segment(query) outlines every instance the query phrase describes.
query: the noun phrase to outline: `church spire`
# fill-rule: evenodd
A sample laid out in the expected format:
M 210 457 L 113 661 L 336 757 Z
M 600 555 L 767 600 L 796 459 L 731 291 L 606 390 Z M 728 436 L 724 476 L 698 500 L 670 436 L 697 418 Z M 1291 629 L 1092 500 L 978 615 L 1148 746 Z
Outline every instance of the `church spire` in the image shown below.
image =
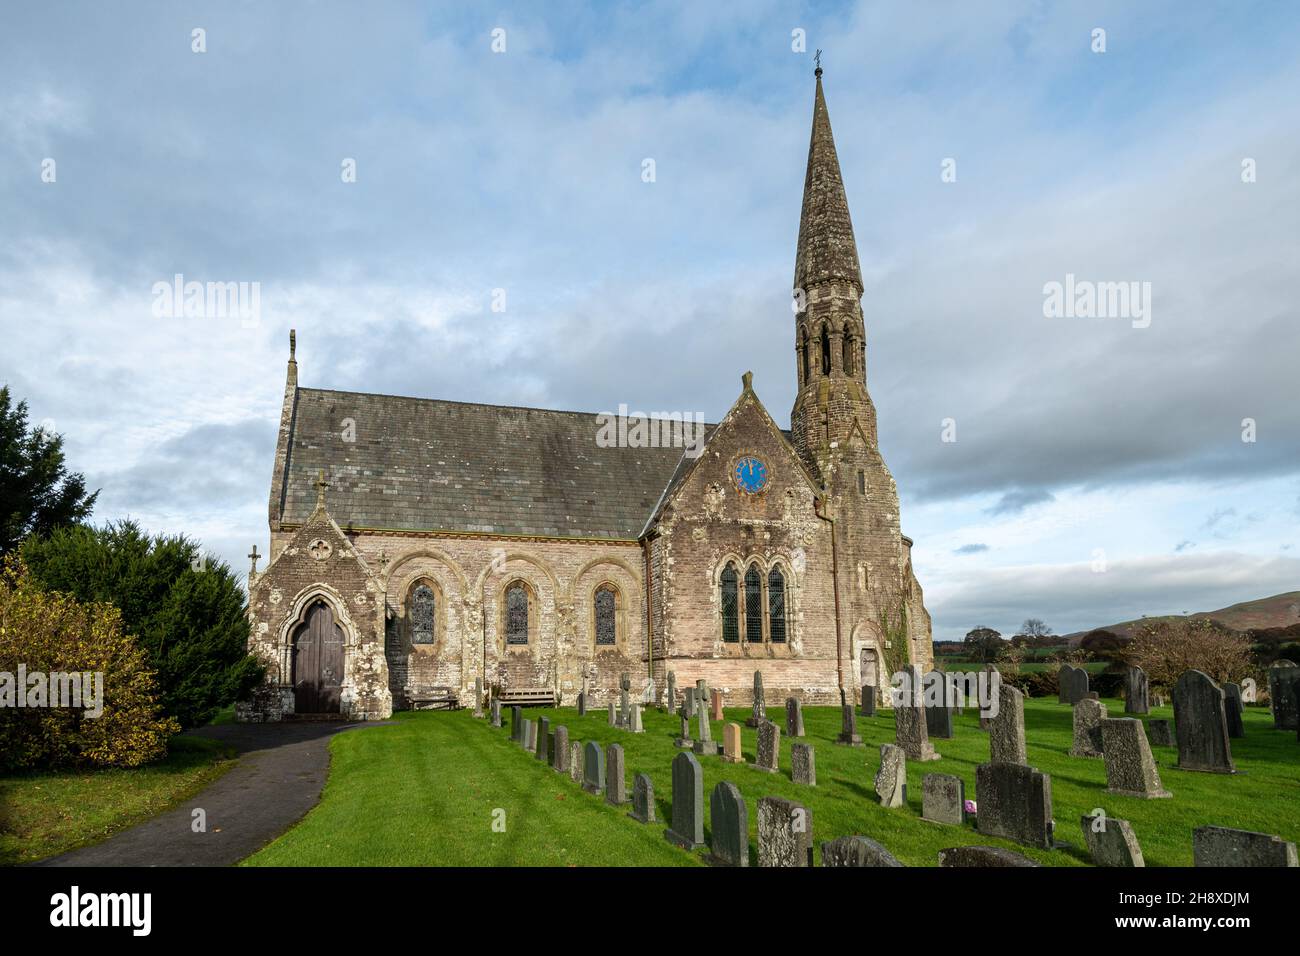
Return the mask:
M 862 282 L 854 234 L 822 85 L 822 69 L 819 61 L 816 70 L 814 109 L 798 239 L 794 284 L 796 290 L 808 291 L 813 286 L 826 281 L 845 280 L 854 283 L 860 294 Z

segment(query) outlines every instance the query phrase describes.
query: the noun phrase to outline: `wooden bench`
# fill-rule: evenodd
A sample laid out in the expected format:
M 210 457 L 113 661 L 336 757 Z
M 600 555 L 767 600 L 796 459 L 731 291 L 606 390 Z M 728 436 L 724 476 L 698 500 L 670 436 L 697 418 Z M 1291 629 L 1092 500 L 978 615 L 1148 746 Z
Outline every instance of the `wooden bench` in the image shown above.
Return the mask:
M 462 709 L 458 698 L 451 687 L 433 687 L 428 695 L 407 698 L 410 709 L 415 710 L 427 709 L 434 710 L 442 709 L 449 710 Z
M 511 688 L 502 691 L 500 699 L 503 706 L 555 706 L 555 698 L 553 690 L 549 688 Z

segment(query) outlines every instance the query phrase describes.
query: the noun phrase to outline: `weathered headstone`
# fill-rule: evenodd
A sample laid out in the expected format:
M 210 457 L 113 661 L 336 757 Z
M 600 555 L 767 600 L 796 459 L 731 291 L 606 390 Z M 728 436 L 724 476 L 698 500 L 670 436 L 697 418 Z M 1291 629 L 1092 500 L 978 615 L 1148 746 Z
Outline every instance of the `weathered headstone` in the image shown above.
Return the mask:
M 1052 844 L 1052 808 L 1050 776 L 1024 765 L 1009 763 L 988 763 L 976 767 L 977 829 L 982 833 L 1041 848 L 1050 848 Z
M 934 750 L 929 740 L 924 707 L 900 702 L 895 704 L 894 713 L 897 745 L 903 748 L 910 760 L 925 761 L 942 759 Z
M 483 690 L 483 682 L 481 677 L 476 677 L 474 687 L 474 705 L 473 716 L 478 719 L 482 719 L 485 715 L 483 707 L 483 701 L 484 697 Z
M 511 706 L 511 741 L 518 743 L 522 742 L 523 725 L 522 722 L 522 708 L 518 706 Z
M 786 735 L 791 738 L 804 737 L 804 727 L 801 702 L 796 698 L 787 698 L 786 703 Z
M 711 733 L 711 726 L 708 711 L 702 706 L 697 708 L 698 720 L 698 734 L 693 746 L 694 752 L 698 755 L 715 756 L 718 752 L 718 744 L 713 739 Z
M 626 786 L 624 753 L 621 745 L 612 742 L 606 749 L 606 802 L 612 805 L 619 806 L 628 803 Z
M 581 785 L 585 779 L 585 750 L 581 742 L 573 741 L 570 745 L 569 772 L 572 781 Z
M 1288 659 L 1280 659 L 1270 666 L 1268 673 L 1269 691 L 1275 729 L 1300 729 L 1300 668 Z
M 1094 816 L 1086 814 L 1081 817 L 1081 824 L 1084 840 L 1094 865 L 1106 867 L 1145 867 L 1144 859 L 1136 837 L 1127 821 L 1102 815 Z
M 864 685 L 861 689 L 861 715 L 865 717 L 875 717 L 877 703 L 876 696 L 876 687 L 873 685 Z
M 791 747 L 792 781 L 797 784 L 816 786 L 815 750 L 811 744 L 803 743 L 793 743 Z
M 723 743 L 723 761 L 731 763 L 743 763 L 741 728 L 739 724 L 727 722 L 724 726 Z
M 669 671 L 667 677 L 667 690 L 666 709 L 671 713 L 675 711 L 677 707 L 676 699 L 677 695 L 676 677 L 674 671 Z
M 875 778 L 874 787 L 882 806 L 889 808 L 906 806 L 906 754 L 902 748 L 892 744 L 883 744 L 880 749 L 880 767 Z
M 747 806 L 738 788 L 731 782 L 723 781 L 716 785 L 710 796 L 711 861 L 714 865 L 744 867 L 749 866 L 749 851 Z
M 639 773 L 634 778 L 632 798 L 632 809 L 628 814 L 634 819 L 641 823 L 655 823 L 655 812 L 653 786 L 651 779 L 647 774 Z
M 1148 744 L 1142 723 L 1138 718 L 1104 718 L 1101 725 L 1108 792 L 1122 795 L 1146 798 L 1165 798 L 1172 795 L 1163 789 L 1158 770 Z
M 999 685 L 997 714 L 989 719 L 990 762 L 1027 764 L 1024 716 L 1024 700 L 1022 692 L 1004 682 Z
M 1086 698 L 1075 704 L 1073 710 L 1073 742 L 1070 754 L 1077 757 L 1103 757 L 1103 744 L 1101 722 L 1109 716 L 1106 706 L 1097 700 Z
M 1041 865 L 1018 853 L 1004 848 L 981 846 L 962 846 L 939 850 L 939 867 L 974 867 L 979 868 L 1002 867 L 1036 867 Z
M 922 817 L 936 823 L 961 826 L 966 822 L 965 806 L 964 783 L 960 777 L 948 774 L 933 773 L 922 776 Z
M 521 742 L 524 750 L 532 752 L 536 750 L 536 737 L 537 726 L 535 722 L 525 717 L 523 722 L 524 732 L 524 736 Z
M 498 728 L 502 728 L 502 718 L 501 703 L 499 699 L 494 699 L 491 703 L 491 726 Z
M 628 729 L 631 733 L 639 734 L 644 732 L 642 716 L 642 707 L 640 703 L 632 703 L 630 713 L 630 721 Z
M 694 754 L 682 751 L 672 761 L 672 794 L 671 827 L 665 831 L 665 837 L 670 841 L 690 851 L 703 845 L 703 771 Z
M 780 744 L 780 727 L 772 721 L 763 720 L 759 725 L 757 730 L 756 761 L 752 766 L 757 769 L 773 773 L 778 771 Z
M 1150 709 L 1149 681 L 1146 674 L 1142 668 L 1137 666 L 1127 666 L 1125 680 L 1125 712 L 1131 714 L 1148 714 Z
M 923 709 L 925 717 L 927 736 L 932 738 L 949 739 L 953 738 L 953 708 L 946 706 L 925 706 Z
M 711 698 L 710 696 L 711 710 L 710 715 L 713 720 L 724 720 L 723 705 L 723 694 L 721 690 L 715 688 L 711 690 Z
M 1147 729 L 1151 745 L 1160 746 L 1175 746 L 1175 742 L 1172 722 L 1168 719 L 1157 718 L 1147 721 Z
M 846 704 L 841 707 L 842 721 L 842 729 L 836 740 L 837 743 L 849 746 L 862 746 L 863 742 L 857 730 L 857 715 L 852 704 Z
M 558 725 L 553 735 L 554 741 L 552 761 L 553 768 L 558 772 L 565 773 L 569 772 L 569 762 L 571 758 L 571 751 L 567 727 Z
M 904 866 L 879 843 L 866 837 L 854 835 L 842 837 L 821 844 L 821 859 L 823 867 L 899 867 Z
M 684 749 L 692 749 L 694 742 L 691 735 L 689 718 L 685 711 L 685 704 L 682 710 L 679 714 L 680 724 L 680 733 L 674 742 L 677 747 Z
M 543 717 L 539 721 L 537 727 L 537 737 L 535 745 L 535 753 L 536 759 L 544 763 L 549 763 L 549 747 L 550 737 L 549 718 Z
M 1245 738 L 1243 717 L 1244 707 L 1240 685 L 1228 682 L 1221 685 L 1224 692 L 1225 716 L 1229 738 Z
M 590 741 L 585 744 L 583 762 L 583 791 L 595 795 L 602 795 L 605 789 L 605 756 L 600 744 L 594 741 Z
M 587 712 L 587 693 L 584 691 L 579 693 L 577 700 L 577 712 L 580 717 L 585 716 Z
M 799 803 L 776 797 L 763 797 L 758 802 L 758 863 L 760 867 L 812 867 L 812 815 L 810 810 Z
M 1059 677 L 1062 691 L 1065 698 L 1064 702 L 1072 706 L 1088 696 L 1089 690 L 1089 675 L 1086 669 L 1069 665 L 1062 665 Z
M 1294 868 L 1298 865 L 1296 844 L 1271 834 L 1213 826 L 1204 826 L 1193 829 L 1193 866 L 1198 867 L 1273 867 Z
M 619 686 L 621 691 L 630 691 L 631 687 L 631 680 L 629 672 L 621 672 Z
M 608 702 L 607 713 L 607 720 L 608 726 L 617 726 L 618 722 L 618 717 L 615 704 L 612 700 Z
M 629 689 L 625 687 L 620 690 L 620 705 L 618 713 L 618 725 L 621 727 L 627 727 L 630 723 L 631 716 L 630 711 L 631 704 L 630 701 Z
M 753 679 L 753 695 L 752 712 L 746 724 L 751 727 L 757 727 L 761 721 L 766 720 L 765 695 L 763 680 L 761 672 L 756 670 Z
M 1223 690 L 1207 675 L 1197 670 L 1187 670 L 1180 676 L 1173 689 L 1173 698 L 1175 733 L 1178 749 L 1178 769 L 1220 773 L 1235 773 L 1229 740 Z

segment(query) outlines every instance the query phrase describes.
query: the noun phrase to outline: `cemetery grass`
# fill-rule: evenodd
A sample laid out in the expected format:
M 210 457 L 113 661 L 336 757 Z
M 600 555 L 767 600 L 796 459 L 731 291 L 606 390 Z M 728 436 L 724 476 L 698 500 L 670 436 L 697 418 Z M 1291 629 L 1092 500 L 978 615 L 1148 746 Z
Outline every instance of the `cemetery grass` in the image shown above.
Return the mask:
M 571 741 L 618 742 L 625 748 L 629 797 L 635 773 L 647 772 L 653 780 L 658 824 L 641 825 L 626 815 L 629 807 L 611 808 L 510 741 L 508 710 L 501 730 L 465 711 L 398 714 L 396 726 L 333 737 L 330 777 L 319 805 L 293 829 L 245 862 L 256 865 L 582 865 L 651 866 L 703 864 L 703 851 L 691 853 L 670 845 L 662 836 L 671 815 L 671 768 L 679 719 L 654 709 L 644 712 L 645 734 L 636 735 L 608 726 L 604 708 L 580 719 L 573 708 L 528 708 L 524 715 L 568 727 Z M 705 829 L 709 841 L 708 795 L 720 780 L 735 782 L 747 802 L 751 865 L 756 864 L 757 799 L 768 795 L 798 800 L 811 809 L 816 860 L 820 864 L 820 842 L 855 833 L 876 839 L 906 865 L 935 866 L 940 848 L 975 844 L 1007 847 L 1052 867 L 1088 865 L 1079 819 L 1097 807 L 1131 822 L 1149 866 L 1190 866 L 1193 827 L 1218 825 L 1277 834 L 1290 841 L 1300 840 L 1300 749 L 1294 732 L 1274 730 L 1266 708 L 1245 708 L 1246 738 L 1231 741 L 1239 774 L 1231 776 L 1178 771 L 1173 747 L 1152 747 L 1164 785 L 1173 799 L 1147 800 L 1106 794 L 1103 760 L 1071 757 L 1072 709 L 1050 697 L 1025 701 L 1029 764 L 1051 775 L 1057 839 L 1072 846 L 1043 851 L 980 835 L 972 824 L 952 828 L 921 819 L 921 777 L 934 771 L 962 777 L 968 799 L 975 799 L 975 767 L 988 759 L 988 734 L 979 730 L 975 710 L 954 717 L 955 739 L 931 741 L 942 759 L 924 764 L 908 761 L 908 805 L 901 809 L 880 808 L 873 791 L 881 744 L 895 739 L 892 711 L 857 720 L 866 746 L 852 748 L 833 743 L 840 729 L 839 708 L 810 707 L 805 710 L 806 741 L 816 746 L 817 787 L 798 786 L 790 780 L 790 740 L 782 733 L 779 774 L 753 770 L 757 731 L 743 726 L 749 708 L 726 708 L 726 721 L 740 723 L 746 764 L 726 764 L 718 757 L 699 757 L 704 773 Z M 506 810 L 504 834 L 491 831 L 493 808 Z M 1122 716 L 1122 701 L 1106 700 L 1111 716 Z M 1155 708 L 1150 716 L 1172 718 L 1171 707 Z M 783 708 L 769 707 L 769 715 L 783 725 Z M 723 723 L 714 721 L 713 738 L 721 742 Z
M 0 776 L 0 865 L 16 865 L 31 862 L 94 843 L 170 809 L 209 785 L 235 764 L 233 750 L 217 741 L 183 734 L 170 740 L 166 757 L 158 763 L 135 768 L 40 771 Z

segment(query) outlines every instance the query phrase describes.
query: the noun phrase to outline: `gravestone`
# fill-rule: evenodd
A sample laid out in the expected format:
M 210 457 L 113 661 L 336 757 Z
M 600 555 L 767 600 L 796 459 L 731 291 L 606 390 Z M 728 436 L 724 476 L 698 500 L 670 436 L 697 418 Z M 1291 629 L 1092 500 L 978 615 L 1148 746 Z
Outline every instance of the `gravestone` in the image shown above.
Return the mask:
M 1002 848 L 983 846 L 963 846 L 939 850 L 939 867 L 974 867 L 979 868 L 1002 867 L 1037 867 L 1041 865 L 1018 853 Z
M 711 864 L 723 866 L 747 867 L 749 863 L 748 824 L 746 803 L 737 787 L 731 782 L 723 781 L 716 785 L 710 796 Z
M 522 747 L 527 751 L 534 751 L 536 746 L 536 726 L 534 722 L 527 718 L 523 718 L 523 736 L 521 740 Z
M 711 719 L 716 720 L 724 720 L 723 705 L 723 695 L 721 691 L 717 689 L 712 689 L 710 698 L 711 706 Z
M 1086 814 L 1081 817 L 1081 824 L 1084 840 L 1094 865 L 1106 867 L 1145 867 L 1144 859 L 1136 837 L 1128 821 L 1105 816 L 1094 816 Z
M 1129 666 L 1126 671 L 1125 682 L 1125 712 L 1131 714 L 1148 714 L 1150 709 L 1149 679 L 1141 667 Z
M 626 787 L 624 750 L 620 744 L 610 743 L 606 751 L 606 802 L 615 806 L 620 806 L 628 802 Z
M 578 716 L 582 717 L 586 715 L 587 711 L 587 695 L 585 691 L 579 693 L 577 700 L 577 710 Z
M 793 743 L 791 748 L 792 766 L 792 781 L 797 784 L 816 786 L 815 750 L 811 744 L 803 743 Z
M 1071 756 L 1093 758 L 1102 757 L 1104 744 L 1102 737 L 1101 722 L 1109 716 L 1106 706 L 1097 700 L 1087 698 L 1073 706 L 1073 744 L 1070 752 Z
M 795 698 L 787 698 L 786 703 L 786 735 L 791 738 L 804 737 L 804 728 L 801 702 Z
M 476 677 L 474 688 L 474 705 L 473 716 L 478 719 L 481 719 L 485 716 L 483 706 L 483 683 L 481 677 Z
M 1193 829 L 1193 854 L 1195 867 L 1271 867 L 1294 868 L 1298 866 L 1296 845 L 1275 835 L 1215 826 L 1204 826 Z
M 680 733 L 674 742 L 677 747 L 684 749 L 692 749 L 694 742 L 690 734 L 690 721 L 688 716 L 685 711 L 685 705 L 679 714 L 680 724 Z
M 501 703 L 499 699 L 494 699 L 491 704 L 491 726 L 498 728 L 502 728 L 502 718 Z
M 697 679 L 695 687 L 697 706 L 703 708 L 708 706 L 709 696 L 709 690 L 706 678 Z
M 667 710 L 671 713 L 675 711 L 677 706 L 676 701 L 677 692 L 675 672 L 669 670 L 667 678 L 667 700 L 666 704 Z
M 733 723 L 728 723 L 724 725 L 723 746 L 723 761 L 731 763 L 743 763 L 741 728 L 739 724 Z
M 1175 746 L 1172 720 L 1166 719 L 1152 719 L 1147 722 L 1147 727 L 1150 743 L 1157 746 Z
M 639 734 L 644 732 L 642 716 L 642 708 L 640 703 L 634 703 L 631 705 L 630 718 L 630 723 L 628 728 L 631 733 Z
M 571 758 L 571 752 L 567 726 L 558 726 L 554 733 L 554 741 L 552 755 L 552 766 L 557 772 L 564 773 L 569 772 L 569 762 Z
M 953 739 L 953 708 L 946 706 L 925 706 L 923 709 L 925 717 L 926 727 L 928 737 L 943 739 Z
M 1163 789 L 1158 770 L 1150 750 L 1141 720 L 1135 718 L 1107 718 L 1102 721 L 1103 753 L 1107 777 L 1108 793 L 1145 798 L 1166 798 L 1172 795 Z
M 821 844 L 821 858 L 823 867 L 899 867 L 904 866 L 879 843 L 862 836 L 846 836 Z
M 756 757 L 756 762 L 750 766 L 756 769 L 772 773 L 778 772 L 779 766 L 780 736 L 780 727 L 771 721 L 764 720 L 759 724 L 757 732 Z
M 618 713 L 618 718 L 619 726 L 626 727 L 630 724 L 630 699 L 629 688 L 626 686 L 620 689 L 620 705 Z M 627 681 L 626 674 L 624 676 L 625 683 Z
M 535 746 L 535 753 L 536 759 L 544 763 L 549 763 L 549 718 L 541 717 L 537 725 L 537 736 Z
M 642 824 L 655 822 L 655 812 L 653 786 L 651 779 L 647 774 L 639 773 L 634 778 L 632 798 L 632 809 L 628 815 Z
M 696 754 L 713 756 L 718 753 L 718 745 L 711 737 L 711 726 L 708 711 L 702 706 L 697 708 L 698 720 L 698 736 L 694 743 L 693 749 Z
M 929 740 L 924 707 L 902 703 L 896 703 L 894 713 L 897 745 L 903 748 L 909 759 L 919 761 L 928 761 L 942 759 L 934 750 Z
M 580 741 L 573 741 L 570 745 L 569 772 L 572 781 L 581 785 L 585 779 L 585 769 L 584 748 Z
M 1173 689 L 1173 698 L 1175 733 L 1178 749 L 1178 769 L 1220 773 L 1235 773 L 1229 740 L 1223 690 L 1207 675 L 1197 670 L 1188 670 L 1181 675 Z
M 978 832 L 1039 848 L 1052 848 L 1052 808 L 1050 776 L 1025 765 L 1009 763 L 980 764 L 976 769 L 976 784 L 978 807 L 976 822 Z
M 1084 668 L 1067 664 L 1062 666 L 1058 676 L 1060 691 L 1061 703 L 1066 703 L 1072 706 L 1087 697 L 1089 692 L 1089 674 Z
M 799 803 L 776 797 L 763 797 L 758 802 L 758 866 L 763 867 L 812 867 L 812 812 Z
M 689 851 L 703 846 L 703 772 L 698 760 L 690 752 L 681 752 L 672 761 L 672 793 L 671 828 L 665 831 L 665 838 Z
M 966 822 L 964 787 L 964 783 L 960 777 L 948 774 L 932 773 L 923 776 L 922 785 L 922 815 L 924 819 L 940 824 L 961 826 Z
M 618 720 L 615 703 L 611 700 L 608 704 L 607 711 L 607 722 L 608 726 L 617 726 Z
M 585 744 L 583 760 L 583 790 L 588 793 L 599 796 L 605 791 L 605 755 L 598 742 L 590 741 Z
M 849 746 L 862 746 L 863 742 L 857 730 L 857 716 L 853 706 L 850 704 L 846 704 L 841 707 L 842 717 L 842 729 L 836 740 L 837 743 Z
M 998 688 L 998 713 L 989 719 L 990 762 L 1027 764 L 1024 712 L 1024 699 L 1021 691 L 1004 682 Z
M 766 720 L 765 695 L 763 680 L 761 672 L 756 670 L 753 679 L 753 695 L 752 712 L 746 723 L 751 727 L 757 727 L 761 721 Z
M 1240 685 L 1228 682 L 1221 685 L 1224 692 L 1225 716 L 1229 738 L 1245 738 L 1243 715 L 1244 707 Z
M 1275 729 L 1288 729 L 1295 730 L 1300 728 L 1300 668 L 1287 659 L 1281 659 L 1271 666 L 1268 673 L 1269 691 Z
M 523 729 L 522 722 L 522 708 L 518 706 L 511 706 L 511 740 L 517 743 L 522 741 L 522 733 Z
M 876 687 L 873 685 L 864 685 L 861 689 L 861 715 L 867 717 L 875 717 L 877 703 L 876 698 Z
M 906 806 L 906 755 L 903 749 L 893 744 L 883 744 L 880 749 L 880 767 L 875 777 L 874 786 L 882 806 L 889 808 Z

